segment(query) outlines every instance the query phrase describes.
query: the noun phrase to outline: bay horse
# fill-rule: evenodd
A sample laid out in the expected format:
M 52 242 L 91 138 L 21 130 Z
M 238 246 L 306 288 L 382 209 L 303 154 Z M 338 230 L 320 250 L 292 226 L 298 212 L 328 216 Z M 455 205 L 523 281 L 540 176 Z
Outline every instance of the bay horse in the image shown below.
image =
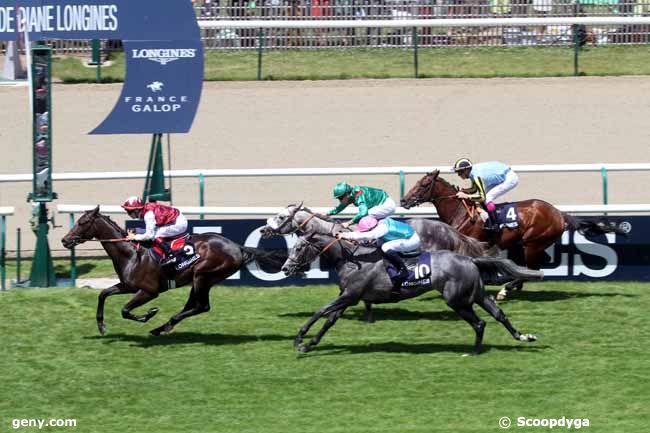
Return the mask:
M 106 331 L 104 320 L 104 304 L 107 297 L 118 294 L 135 294 L 122 308 L 122 318 L 144 323 L 156 315 L 158 308 L 151 308 L 145 315 L 133 315 L 132 310 L 156 298 L 159 294 L 168 290 L 168 278 L 157 262 L 144 247 L 125 239 L 126 232 L 107 216 L 100 214 L 98 205 L 95 209 L 85 212 L 78 220 L 74 226 L 62 239 L 62 244 L 69 249 L 86 241 L 99 240 L 112 262 L 120 282 L 101 291 L 98 297 L 96 319 L 99 332 L 102 336 Z M 209 292 L 212 286 L 226 279 L 248 263 L 255 261 L 272 272 L 278 272 L 287 257 L 287 252 L 283 250 L 267 250 L 242 246 L 216 233 L 194 234 L 191 239 L 196 251 L 201 257 L 192 265 L 174 276 L 175 288 L 192 283 L 189 297 L 182 311 L 172 317 L 163 325 L 150 331 L 153 336 L 170 332 L 182 319 L 210 311 Z
M 525 342 L 536 341 L 536 336 L 520 333 L 496 304 L 493 298 L 485 292 L 484 284 L 488 281 L 501 283 L 515 279 L 542 279 L 542 272 L 519 267 L 508 259 L 491 257 L 472 258 L 445 250 L 430 252 L 429 268 L 430 272 L 426 282 L 416 288 L 402 289 L 397 297 L 392 291 L 393 285 L 386 270 L 381 251 L 338 239 L 330 235 L 312 234 L 301 236 L 292 250 L 281 271 L 288 275 L 303 271 L 315 259 L 322 256 L 333 263 L 339 276 L 340 295 L 316 312 L 299 331 L 294 340 L 294 347 L 301 353 L 305 353 L 318 344 L 324 335 L 336 322 L 348 307 L 355 305 L 361 300 L 373 303 L 393 303 L 419 296 L 433 290 L 439 291 L 447 305 L 469 324 L 475 332 L 474 355 L 481 352 L 484 330 L 486 323 L 478 317 L 472 308 L 473 304 L 480 306 L 507 329 L 515 340 Z M 303 344 L 303 339 L 311 327 L 325 315 L 327 320 L 317 334 L 307 343 Z
M 421 178 L 408 192 L 401 201 L 401 205 L 407 209 L 425 202 L 433 203 L 441 220 L 466 235 L 497 246 L 503 250 L 509 250 L 519 245 L 523 246 L 524 263 L 528 268 L 539 270 L 547 257 L 545 250 L 561 237 L 566 229 L 576 230 L 586 235 L 595 235 L 609 233 L 627 234 L 626 232 L 613 225 L 609 225 L 602 222 L 579 220 L 542 200 L 536 199 L 515 202 L 518 219 L 518 227 L 513 229 L 505 228 L 499 233 L 492 236 L 487 234 L 483 228 L 483 222 L 479 216 L 474 204 L 468 200 L 456 197 L 459 188 L 439 176 L 439 170 L 434 170 Z M 522 289 L 523 285 L 522 281 L 513 281 L 505 286 L 496 299 L 504 299 L 512 288 Z

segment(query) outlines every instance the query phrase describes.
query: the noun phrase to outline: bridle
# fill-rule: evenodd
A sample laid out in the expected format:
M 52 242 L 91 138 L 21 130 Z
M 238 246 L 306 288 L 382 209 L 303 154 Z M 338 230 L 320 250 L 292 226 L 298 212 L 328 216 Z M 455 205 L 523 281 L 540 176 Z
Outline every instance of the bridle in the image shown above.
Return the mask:
M 86 238 L 78 235 L 74 236 L 70 239 L 75 245 L 75 246 L 85 242 L 89 242 L 93 241 L 98 242 L 118 242 L 129 241 L 129 239 L 125 238 L 98 239 L 94 236 L 90 238 Z M 80 225 L 93 224 L 98 216 L 97 214 L 92 216 L 90 220 L 88 221 L 77 223 Z
M 322 249 L 314 243 L 302 237 L 302 241 L 310 248 L 315 250 L 319 250 L 317 254 L 314 257 L 307 261 L 299 262 L 293 259 L 291 259 L 295 264 L 295 268 L 300 269 L 308 266 L 315 260 L 321 256 L 327 251 L 335 244 L 338 242 L 345 241 L 351 244 L 356 246 L 355 250 L 351 252 L 347 251 L 352 257 L 360 245 L 359 243 L 351 240 L 339 238 L 335 238 L 326 244 Z
M 295 210 L 290 213 L 287 217 L 276 229 L 272 229 L 276 234 L 280 233 L 281 229 L 291 222 L 294 221 L 297 214 L 300 210 L 303 210 L 302 203 L 297 206 Z M 299 231 L 303 230 L 310 221 L 317 216 L 315 213 L 309 212 L 309 216 L 303 222 L 299 224 L 295 228 L 288 232 L 283 234 L 288 235 L 296 234 Z M 335 225 L 333 222 L 332 228 L 329 234 L 331 235 Z
M 424 193 L 418 193 L 415 200 L 414 205 L 418 205 L 427 201 L 423 198 L 428 195 L 430 198 L 427 200 L 430 201 L 435 205 L 440 202 L 445 200 L 457 198 L 455 194 L 442 196 L 433 197 L 434 188 L 436 181 L 436 177 L 433 176 L 433 174 L 429 174 L 432 178 L 429 185 Z M 459 199 L 460 203 L 458 208 L 460 208 L 460 204 L 464 207 L 470 221 L 474 221 L 476 216 L 474 207 L 468 206 L 466 199 Z M 457 209 L 454 216 L 459 213 Z M 459 229 L 465 224 L 460 224 L 462 225 L 457 228 Z

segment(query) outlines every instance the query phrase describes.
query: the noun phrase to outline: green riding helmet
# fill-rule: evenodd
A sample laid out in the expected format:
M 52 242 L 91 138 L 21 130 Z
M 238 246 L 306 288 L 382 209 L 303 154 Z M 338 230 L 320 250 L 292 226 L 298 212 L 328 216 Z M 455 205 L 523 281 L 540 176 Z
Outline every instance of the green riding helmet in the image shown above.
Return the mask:
M 454 172 L 458 172 L 472 167 L 472 162 L 467 158 L 459 158 L 455 163 L 453 167 Z
M 345 194 L 348 193 L 352 191 L 352 186 L 345 182 L 340 182 L 335 185 L 335 186 L 333 190 L 333 194 L 334 198 L 339 198 Z

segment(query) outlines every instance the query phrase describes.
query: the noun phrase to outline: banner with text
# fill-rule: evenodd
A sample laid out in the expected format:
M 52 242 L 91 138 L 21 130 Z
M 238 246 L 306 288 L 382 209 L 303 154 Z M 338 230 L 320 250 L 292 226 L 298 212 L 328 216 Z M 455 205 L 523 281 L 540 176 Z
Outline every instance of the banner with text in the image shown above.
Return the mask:
M 588 239 L 576 232 L 565 232 L 561 238 L 547 250 L 550 262 L 543 267 L 546 280 L 579 280 L 590 281 L 613 280 L 627 280 L 650 281 L 650 217 L 642 216 L 610 217 L 610 221 L 625 222 L 631 224 L 631 231 L 628 237 L 612 234 Z M 189 231 L 195 233 L 216 232 L 242 245 L 263 248 L 291 248 L 297 239 L 294 235 L 269 239 L 261 239 L 260 229 L 265 225 L 265 220 L 190 220 Z M 269 273 L 252 263 L 229 279 L 227 283 L 254 286 L 304 284 L 333 284 L 337 282 L 336 272 L 323 268 L 320 262 L 316 261 L 304 278 L 293 277 L 287 278 L 281 273 Z M 142 227 L 140 222 L 127 222 L 127 228 Z
M 0 40 L 15 41 L 20 34 L 28 33 L 31 41 L 59 39 L 122 39 L 127 63 L 124 88 L 116 105 L 109 115 L 91 134 L 158 133 L 180 133 L 189 131 L 198 107 L 203 82 L 203 50 L 195 13 L 190 0 L 89 0 L 85 1 L 57 0 L 0 0 Z

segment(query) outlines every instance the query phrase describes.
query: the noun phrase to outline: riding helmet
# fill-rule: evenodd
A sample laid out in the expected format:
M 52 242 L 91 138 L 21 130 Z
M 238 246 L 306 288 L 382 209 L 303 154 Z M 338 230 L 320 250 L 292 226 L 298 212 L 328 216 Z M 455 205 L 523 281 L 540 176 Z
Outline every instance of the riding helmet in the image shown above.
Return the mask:
M 351 192 L 352 188 L 348 183 L 344 182 L 340 182 L 335 185 L 335 186 L 333 190 L 333 194 L 334 198 L 338 198 L 342 196 L 347 193 Z
M 472 167 L 472 162 L 467 158 L 459 158 L 455 163 L 453 168 L 454 172 L 458 172 Z
M 144 206 L 144 204 L 140 198 L 136 196 L 132 196 L 128 198 L 127 198 L 121 207 L 127 211 L 131 210 L 142 209 Z

